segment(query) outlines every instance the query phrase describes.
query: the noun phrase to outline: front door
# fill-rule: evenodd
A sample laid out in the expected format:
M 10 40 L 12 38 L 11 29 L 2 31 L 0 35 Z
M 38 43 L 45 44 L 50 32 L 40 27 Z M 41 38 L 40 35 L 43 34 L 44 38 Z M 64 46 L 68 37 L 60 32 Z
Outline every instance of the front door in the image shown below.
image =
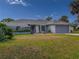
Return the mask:
M 31 25 L 31 33 L 35 33 L 36 32 L 35 25 Z

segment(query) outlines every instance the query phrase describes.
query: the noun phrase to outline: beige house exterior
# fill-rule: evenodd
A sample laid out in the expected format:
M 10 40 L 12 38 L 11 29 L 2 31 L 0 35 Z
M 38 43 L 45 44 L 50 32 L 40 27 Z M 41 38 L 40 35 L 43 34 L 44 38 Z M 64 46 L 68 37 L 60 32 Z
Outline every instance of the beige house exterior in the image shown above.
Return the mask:
M 61 22 L 52 21 L 51 19 L 51 21 L 43 20 L 32 20 L 28 19 L 30 20 L 25 19 L 21 19 L 19 20 L 18 20 L 10 22 L 4 22 L 5 24 L 15 30 L 17 26 L 20 26 L 22 29 L 23 27 L 30 28 L 31 29 L 33 33 L 49 33 L 47 32 L 56 33 L 69 33 L 71 29 L 70 28 L 69 23 Z

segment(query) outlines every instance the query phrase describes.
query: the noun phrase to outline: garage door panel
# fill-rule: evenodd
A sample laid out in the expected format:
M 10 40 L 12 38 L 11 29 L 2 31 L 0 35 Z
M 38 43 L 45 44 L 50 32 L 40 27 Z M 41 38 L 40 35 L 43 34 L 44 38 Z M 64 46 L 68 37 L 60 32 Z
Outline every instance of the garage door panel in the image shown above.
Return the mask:
M 68 33 L 69 31 L 69 26 L 67 25 L 56 25 L 56 33 Z

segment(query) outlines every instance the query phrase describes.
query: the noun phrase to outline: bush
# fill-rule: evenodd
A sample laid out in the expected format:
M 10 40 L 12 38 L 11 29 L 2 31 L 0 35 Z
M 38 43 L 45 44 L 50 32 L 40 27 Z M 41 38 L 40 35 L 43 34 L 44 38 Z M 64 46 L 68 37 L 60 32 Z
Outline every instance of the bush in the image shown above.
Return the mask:
M 2 23 L 0 23 L 0 41 L 5 41 L 11 39 L 12 39 L 13 35 L 13 33 L 12 29 L 9 28 L 9 27 Z

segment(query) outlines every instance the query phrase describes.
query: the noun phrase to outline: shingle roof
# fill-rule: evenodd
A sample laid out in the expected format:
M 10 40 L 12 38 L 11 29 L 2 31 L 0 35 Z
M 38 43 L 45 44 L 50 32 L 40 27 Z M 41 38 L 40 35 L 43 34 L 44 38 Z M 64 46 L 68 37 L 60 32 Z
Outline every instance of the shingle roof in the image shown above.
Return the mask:
M 28 24 L 33 25 L 51 25 L 52 24 L 57 25 L 61 24 L 59 25 L 68 25 L 68 23 L 62 22 L 57 22 L 50 20 L 52 21 L 42 20 L 33 20 L 29 19 L 31 20 L 19 19 L 21 20 L 18 20 L 10 22 L 4 22 L 6 25 L 11 26 L 28 26 Z

